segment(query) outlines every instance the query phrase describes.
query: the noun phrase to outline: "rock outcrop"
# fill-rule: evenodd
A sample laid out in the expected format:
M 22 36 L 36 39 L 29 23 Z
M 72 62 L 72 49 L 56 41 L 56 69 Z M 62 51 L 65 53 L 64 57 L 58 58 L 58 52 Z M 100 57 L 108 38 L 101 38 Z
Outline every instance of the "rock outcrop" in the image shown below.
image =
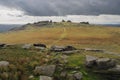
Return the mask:
M 32 45 L 37 49 L 43 50 L 48 47 L 44 44 L 39 43 L 36 43 Z
M 44 76 L 40 76 L 40 80 L 53 80 L 53 78 L 52 77 Z
M 106 58 L 100 58 L 102 59 L 97 59 L 96 62 L 97 67 L 100 69 L 107 69 L 112 68 L 116 66 L 116 61 L 112 59 Z
M 86 67 L 90 67 L 88 68 L 95 66 L 96 64 L 96 62 L 97 58 L 92 56 L 86 55 L 86 62 L 85 63 Z
M 80 72 L 72 74 L 67 74 L 67 79 L 65 80 L 82 80 L 82 73 Z
M 70 54 L 79 52 L 80 51 L 75 48 L 76 47 L 70 46 L 52 46 L 50 49 L 50 51 L 56 52 L 60 52 L 67 55 Z
M 33 46 L 30 44 L 26 44 L 21 47 L 24 49 L 29 49 Z
M 86 62 L 85 63 L 88 69 L 91 69 L 92 67 L 92 72 L 98 73 L 103 75 L 104 76 L 114 77 L 116 78 L 111 80 L 115 80 L 117 78 L 118 80 L 118 76 L 120 79 L 120 64 L 119 66 L 116 62 L 116 60 L 108 58 L 99 58 L 92 56 L 86 56 Z
M 65 47 L 63 46 L 52 46 L 50 50 L 56 52 L 61 52 L 65 50 Z
M 99 49 L 87 48 L 83 48 L 85 49 L 81 49 L 81 50 L 94 52 L 104 52 L 104 50 L 103 49 Z
M 47 65 L 43 66 L 37 66 L 34 71 L 35 73 L 35 74 L 39 75 L 52 76 L 54 74 L 56 67 L 56 65 Z
M 7 44 L 1 43 L 0 43 L 0 48 L 6 47 L 4 46 Z
M 107 70 L 112 73 L 120 74 L 120 65 L 116 65 L 116 66 Z

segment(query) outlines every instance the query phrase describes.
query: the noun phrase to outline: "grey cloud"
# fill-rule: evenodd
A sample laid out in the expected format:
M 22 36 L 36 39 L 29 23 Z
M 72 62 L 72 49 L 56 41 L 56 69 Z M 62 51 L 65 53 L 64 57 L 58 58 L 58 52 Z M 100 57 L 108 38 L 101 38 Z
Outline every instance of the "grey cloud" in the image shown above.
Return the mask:
M 35 16 L 56 16 L 73 15 L 91 15 L 108 14 L 113 14 L 120 15 L 120 10 L 119 6 L 120 4 L 120 0 L 2 0 L 0 1 L 0 5 L 1 5 L 9 7 L 19 9 L 25 12 L 25 14 Z

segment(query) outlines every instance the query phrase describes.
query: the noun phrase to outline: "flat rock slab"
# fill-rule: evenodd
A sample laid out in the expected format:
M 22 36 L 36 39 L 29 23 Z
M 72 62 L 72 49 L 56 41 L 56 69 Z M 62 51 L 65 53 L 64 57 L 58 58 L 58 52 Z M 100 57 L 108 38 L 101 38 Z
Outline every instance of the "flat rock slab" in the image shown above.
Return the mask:
M 43 50 L 47 49 L 44 47 L 35 47 L 35 49 Z
M 116 66 L 110 69 L 107 70 L 113 73 L 117 73 L 118 74 L 119 73 L 120 75 L 120 65 L 116 65 Z
M 77 49 L 72 46 L 52 46 L 50 50 L 55 52 L 59 52 L 68 51 L 72 51 Z
M 89 48 L 86 48 L 82 49 L 82 50 L 95 52 L 104 52 L 104 50 L 100 49 L 95 49 Z
M 93 64 L 95 64 L 97 59 L 99 59 L 97 57 L 93 57 L 93 56 L 86 55 L 86 62 L 85 63 L 87 67 L 91 67 L 96 66 Z
M 26 44 L 21 47 L 24 49 L 29 49 L 33 46 L 30 44 Z
M 74 50 L 70 51 L 63 51 L 62 53 L 67 55 L 80 52 L 79 50 Z
M 44 76 L 40 76 L 40 80 L 53 80 L 52 77 Z
M 33 44 L 34 47 L 42 47 L 46 48 L 48 47 L 44 44 L 38 43 Z
M 88 62 L 95 61 L 99 58 L 92 56 L 86 55 L 86 61 Z
M 97 60 L 96 61 L 97 67 L 100 69 L 107 69 L 112 68 L 116 66 L 116 61 L 113 59 L 105 58 L 101 58 Z
M 82 76 L 83 77 L 81 72 L 77 73 L 75 73 L 74 76 L 76 80 L 82 80 Z
M 64 51 L 65 47 L 63 46 L 52 46 L 50 50 L 56 52 L 60 52 Z
M 48 76 L 52 76 L 54 74 L 56 67 L 56 65 L 47 65 L 43 66 L 37 66 L 34 71 L 35 73 L 36 74 Z
M 95 68 L 103 70 L 109 69 L 115 67 L 117 65 L 116 60 L 108 58 L 97 58 L 92 56 L 86 55 L 86 63 L 85 61 L 86 67 L 91 68 Z
M 120 77 L 120 65 L 116 65 L 115 67 L 105 70 L 98 70 L 94 71 L 94 72 L 102 74 L 113 75 L 119 75 Z

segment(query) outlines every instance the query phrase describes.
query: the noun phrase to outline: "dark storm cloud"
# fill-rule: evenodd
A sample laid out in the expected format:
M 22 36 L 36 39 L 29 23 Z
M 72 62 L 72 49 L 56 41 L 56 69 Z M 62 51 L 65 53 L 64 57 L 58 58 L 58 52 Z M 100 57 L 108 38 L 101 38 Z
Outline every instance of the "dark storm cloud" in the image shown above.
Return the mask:
M 119 6 L 120 4 L 120 0 L 2 0 L 0 1 L 0 5 L 1 5 L 9 7 L 18 9 L 23 10 L 26 14 L 36 16 L 55 16 L 72 15 L 91 15 L 108 14 L 115 14 L 120 15 L 120 10 Z

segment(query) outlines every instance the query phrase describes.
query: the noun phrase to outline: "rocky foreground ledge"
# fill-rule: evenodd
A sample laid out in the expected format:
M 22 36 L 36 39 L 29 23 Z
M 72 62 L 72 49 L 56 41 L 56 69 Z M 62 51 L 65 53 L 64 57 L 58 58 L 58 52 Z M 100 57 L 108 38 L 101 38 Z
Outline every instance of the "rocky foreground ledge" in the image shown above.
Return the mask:
M 59 55 L 57 54 L 62 54 L 58 57 L 55 57 L 49 60 L 50 59 L 45 59 L 45 61 L 49 63 L 41 65 L 37 65 L 32 68 L 31 75 L 29 75 L 27 79 L 30 80 L 35 80 L 34 78 L 37 76 L 39 76 L 39 80 L 83 80 L 84 75 L 85 77 L 85 72 L 84 74 L 82 70 L 81 72 L 81 67 L 79 66 L 74 67 L 66 66 L 69 62 L 68 61 L 68 57 L 72 54 L 82 54 L 81 52 L 83 51 L 104 52 L 104 50 L 98 49 L 92 49 L 88 48 L 82 49 L 78 49 L 74 47 L 69 45 L 67 46 L 51 46 L 49 49 L 45 44 L 41 44 L 37 43 L 38 44 L 25 44 L 20 46 L 21 49 L 28 50 L 32 50 L 34 49 L 42 51 L 47 50 L 51 53 L 55 53 L 54 57 L 55 56 Z M 83 67 L 89 71 L 102 76 L 106 76 L 108 79 L 109 80 L 119 80 L 120 76 L 120 66 L 115 59 L 105 58 L 101 58 L 88 55 L 86 55 Z M 11 68 L 12 63 L 8 61 L 2 61 L 1 59 L 0 64 L 0 79 L 3 80 L 12 80 L 12 78 L 15 80 L 22 80 L 22 79 L 20 75 L 21 74 L 23 73 L 19 70 L 17 71 L 21 72 L 18 74 L 17 72 L 18 79 L 14 79 L 10 72 L 11 69 L 15 69 L 13 67 Z M 14 48 L 13 45 L 4 44 L 0 44 L 0 49 L 4 49 L 9 47 Z M 51 55 L 49 54 L 44 57 L 51 57 Z
M 100 58 L 92 56 L 86 55 L 86 59 L 85 66 L 93 72 L 96 73 L 106 76 L 109 76 L 109 79 L 112 80 L 117 80 L 118 78 L 119 76 L 120 78 L 120 66 L 116 61 L 115 59 L 105 58 Z

